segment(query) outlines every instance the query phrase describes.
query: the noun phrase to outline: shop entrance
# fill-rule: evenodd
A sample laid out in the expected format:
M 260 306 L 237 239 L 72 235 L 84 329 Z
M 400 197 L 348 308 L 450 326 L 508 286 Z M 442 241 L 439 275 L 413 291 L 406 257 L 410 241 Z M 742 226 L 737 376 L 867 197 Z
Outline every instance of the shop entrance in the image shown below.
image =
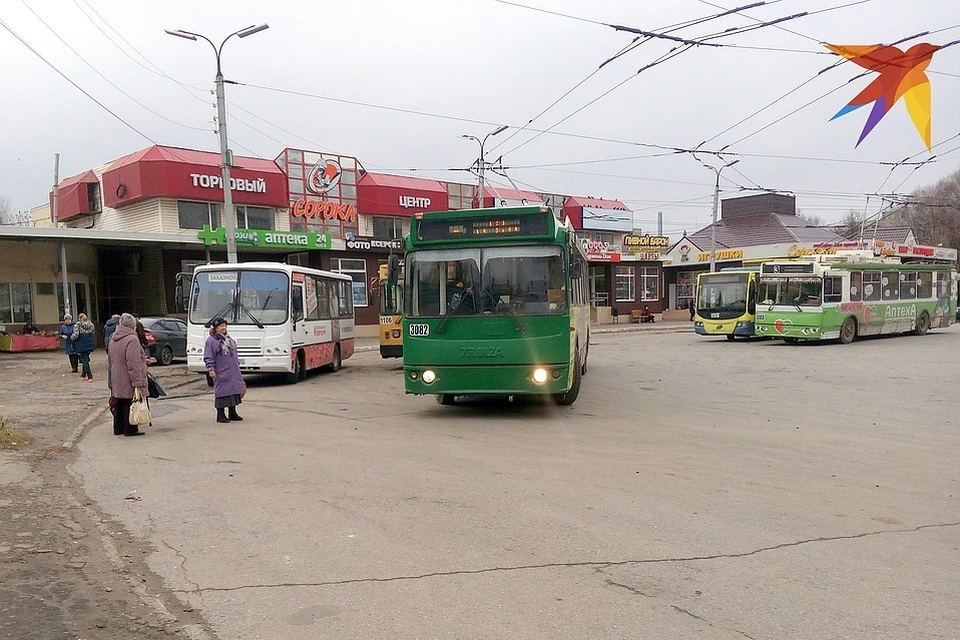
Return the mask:
M 610 307 L 610 287 L 609 270 L 608 265 L 602 264 L 598 265 L 589 265 L 590 303 L 592 307 Z

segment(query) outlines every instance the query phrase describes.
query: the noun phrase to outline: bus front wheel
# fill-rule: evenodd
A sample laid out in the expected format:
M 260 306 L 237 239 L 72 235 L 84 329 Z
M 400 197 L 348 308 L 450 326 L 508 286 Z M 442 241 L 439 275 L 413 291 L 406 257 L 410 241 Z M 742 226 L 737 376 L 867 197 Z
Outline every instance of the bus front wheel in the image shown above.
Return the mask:
M 568 406 L 574 404 L 578 396 L 581 384 L 581 365 L 579 353 L 579 347 L 575 351 L 575 359 L 573 369 L 573 378 L 571 386 L 569 390 L 563 393 L 554 394 L 554 399 L 557 404 L 563 406 Z
M 840 343 L 847 344 L 851 343 L 856 339 L 858 331 L 857 322 L 853 317 L 847 317 L 843 323 L 840 332 Z
M 292 372 L 286 374 L 286 382 L 289 384 L 295 384 L 305 378 L 305 371 L 303 361 L 303 351 L 297 351 L 293 359 L 293 364 L 294 368 Z
M 925 335 L 930 327 L 930 321 L 929 316 L 925 310 L 920 315 L 917 321 L 915 331 L 914 330 L 915 335 Z

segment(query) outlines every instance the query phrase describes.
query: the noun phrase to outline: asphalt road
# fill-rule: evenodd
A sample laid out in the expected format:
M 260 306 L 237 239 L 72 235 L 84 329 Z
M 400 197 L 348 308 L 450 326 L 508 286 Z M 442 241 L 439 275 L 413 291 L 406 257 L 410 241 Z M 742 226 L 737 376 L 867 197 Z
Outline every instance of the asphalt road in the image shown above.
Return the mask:
M 709 638 L 713 639 L 950 638 L 960 637 L 960 487 L 957 385 L 960 327 L 926 335 L 866 340 L 849 345 L 788 345 L 771 341 L 730 342 L 683 333 L 598 335 L 580 397 L 573 407 L 495 402 L 442 408 L 431 398 L 403 396 L 399 363 L 359 353 L 337 374 L 319 374 L 294 387 L 252 379 L 240 423 L 217 425 L 211 397 L 173 398 L 154 404 L 155 425 L 143 439 L 115 438 L 106 423 L 85 435 L 74 470 L 96 503 L 154 549 L 149 564 L 224 640 L 330 638 Z M 134 489 L 142 500 L 124 499 Z

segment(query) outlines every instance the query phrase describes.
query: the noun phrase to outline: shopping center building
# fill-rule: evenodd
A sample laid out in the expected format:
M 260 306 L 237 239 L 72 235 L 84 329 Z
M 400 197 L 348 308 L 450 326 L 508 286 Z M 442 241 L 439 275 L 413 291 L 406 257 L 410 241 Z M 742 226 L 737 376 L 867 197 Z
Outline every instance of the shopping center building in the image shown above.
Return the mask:
M 53 193 L 48 204 L 33 210 L 34 227 L 0 227 L 3 279 L 0 283 L 0 324 L 15 333 L 28 315 L 44 328 L 55 328 L 64 312 L 59 255 L 61 246 L 66 259 L 69 298 L 74 315 L 85 311 L 99 326 L 111 313 L 130 311 L 145 315 L 175 315 L 178 274 L 191 272 L 195 265 L 225 260 L 226 233 L 222 216 L 223 192 L 217 153 L 155 145 L 67 178 L 58 185 L 58 225 L 52 223 Z M 472 208 L 480 205 L 476 185 L 366 171 L 354 156 L 286 147 L 275 159 L 232 156 L 231 191 L 236 213 L 238 260 L 273 260 L 349 274 L 354 280 L 354 301 L 360 335 L 376 332 L 379 268 L 391 253 L 402 252 L 402 236 L 409 231 L 411 218 L 418 213 Z M 575 228 L 583 232 L 590 257 L 594 304 L 607 310 L 618 305 L 626 310 L 645 302 L 659 310 L 660 244 L 648 245 L 649 251 L 635 251 L 636 243 L 624 248 L 624 238 L 634 232 L 631 212 L 620 202 L 522 190 L 489 185 L 484 191 L 483 207 L 496 207 L 546 204 L 560 217 L 569 216 Z

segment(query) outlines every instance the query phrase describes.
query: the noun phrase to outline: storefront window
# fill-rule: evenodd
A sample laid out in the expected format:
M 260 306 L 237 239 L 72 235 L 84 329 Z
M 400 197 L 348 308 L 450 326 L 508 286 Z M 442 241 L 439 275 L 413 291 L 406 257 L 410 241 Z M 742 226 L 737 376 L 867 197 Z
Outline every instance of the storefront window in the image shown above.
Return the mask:
M 635 267 L 631 266 L 616 266 L 616 302 L 633 302 L 635 299 Z
M 259 207 L 237 206 L 237 227 L 249 229 L 262 229 L 271 230 L 274 228 L 273 221 L 273 213 L 272 209 Z
M 353 279 L 353 303 L 355 307 L 364 307 L 368 306 L 368 300 L 366 270 L 366 264 L 365 260 L 351 259 L 331 258 L 331 271 L 348 275 Z
M 696 273 L 691 271 L 677 273 L 677 309 L 686 309 L 694 295 L 695 285 L 695 279 Z
M 387 238 L 396 239 L 402 237 L 402 223 L 401 219 L 397 217 L 381 216 L 373 216 L 373 236 L 376 238 Z
M 220 226 L 220 205 L 215 203 L 211 203 L 187 201 L 178 201 L 178 225 L 180 229 L 202 229 L 204 225 L 209 225 L 211 229 L 215 229 Z
M 26 318 L 31 315 L 32 306 L 31 301 L 31 285 L 27 283 L 0 283 L 0 322 L 7 323 L 20 323 L 25 322 Z
M 68 283 L 68 289 L 70 296 L 72 318 L 76 319 L 79 313 L 82 312 L 89 314 L 86 286 L 84 283 Z M 59 315 L 57 317 L 62 319 L 65 313 L 63 290 L 63 286 L 62 282 L 56 282 L 56 290 Z
M 659 300 L 659 269 L 656 267 L 641 267 L 641 301 L 654 301 Z

